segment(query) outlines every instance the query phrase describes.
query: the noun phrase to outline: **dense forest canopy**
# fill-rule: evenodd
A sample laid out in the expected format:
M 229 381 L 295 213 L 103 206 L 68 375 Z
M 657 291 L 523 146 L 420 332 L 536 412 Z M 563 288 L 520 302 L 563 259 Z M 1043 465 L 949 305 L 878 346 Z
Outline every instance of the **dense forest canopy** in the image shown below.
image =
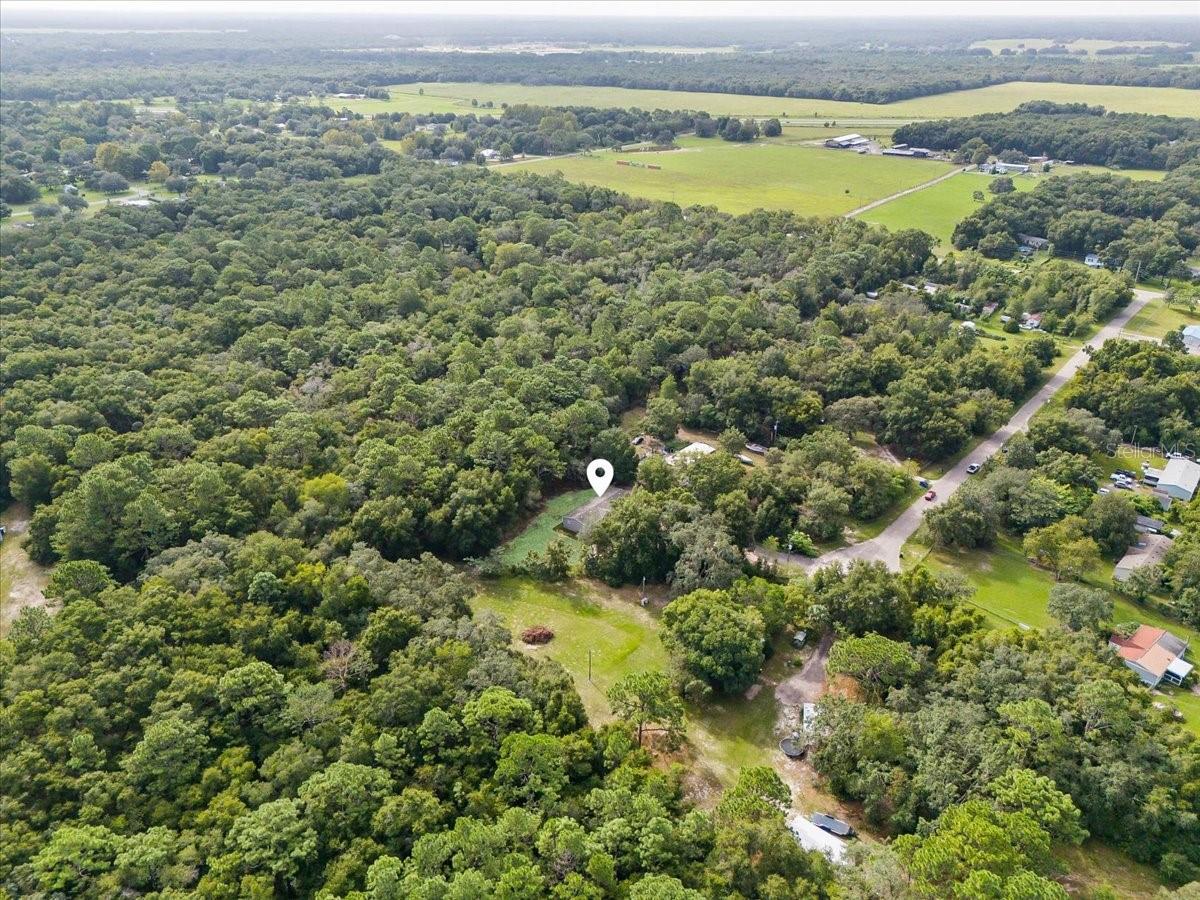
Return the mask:
M 893 136 L 895 142 L 942 150 L 958 149 L 974 139 L 981 141 L 992 152 L 999 154 L 1012 149 L 1028 156 L 1047 156 L 1054 159 L 1126 168 L 1172 169 L 1200 156 L 1200 120 L 1129 113 L 1106 113 L 1103 107 L 1033 101 L 1021 105 L 1009 113 L 910 123 L 897 129 Z
M 170 96 L 186 101 L 234 98 L 266 100 L 341 92 L 371 92 L 389 84 L 429 81 L 467 81 L 585 85 L 701 91 L 880 103 L 1019 80 L 1192 88 L 1200 87 L 1200 69 L 1186 52 L 1126 57 L 1092 57 L 1032 50 L 1000 55 L 951 40 L 948 44 L 929 37 L 915 44 L 865 40 L 862 32 L 840 34 L 830 42 L 801 38 L 799 44 L 750 51 L 682 53 L 651 49 L 623 50 L 582 47 L 519 52 L 447 49 L 445 41 L 417 50 L 406 45 L 403 26 L 391 38 L 374 28 L 347 31 L 336 24 L 325 30 L 280 33 L 256 21 L 243 31 L 205 30 L 179 34 L 150 31 L 131 41 L 105 33 L 38 31 L 11 35 L 6 46 L 4 83 L 0 93 L 5 99 L 67 100 Z M 1169 39 L 1186 40 L 1186 27 Z M 648 43 L 653 47 L 662 43 L 661 33 Z

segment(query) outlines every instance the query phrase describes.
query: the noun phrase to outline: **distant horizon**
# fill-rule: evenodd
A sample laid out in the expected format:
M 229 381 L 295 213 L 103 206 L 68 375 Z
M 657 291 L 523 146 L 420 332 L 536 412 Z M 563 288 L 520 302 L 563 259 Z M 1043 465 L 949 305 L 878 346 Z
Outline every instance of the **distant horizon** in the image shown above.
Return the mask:
M 765 0 L 761 2 L 716 2 L 700 3 L 671 0 L 650 3 L 633 0 L 585 0 L 567 5 L 553 0 L 515 0 L 503 3 L 480 0 L 349 0 L 334 6 L 314 0 L 187 0 L 169 3 L 151 0 L 6 0 L 0 16 L 43 14 L 55 17 L 76 13 L 84 17 L 97 14 L 115 14 L 128 21 L 146 16 L 243 19 L 264 15 L 291 19 L 356 17 L 369 15 L 394 17 L 530 19 L 612 21 L 658 20 L 827 21 L 868 18 L 878 21 L 924 18 L 957 22 L 1010 19 L 1028 21 L 1080 20 L 1081 25 L 1100 21 L 1174 17 L 1200 20 L 1194 0 L 1149 0 L 1135 4 L 1098 4 L 1084 0 L 1016 0 L 972 9 L 965 16 L 956 6 L 935 0 L 848 0 L 835 5 L 811 0 Z

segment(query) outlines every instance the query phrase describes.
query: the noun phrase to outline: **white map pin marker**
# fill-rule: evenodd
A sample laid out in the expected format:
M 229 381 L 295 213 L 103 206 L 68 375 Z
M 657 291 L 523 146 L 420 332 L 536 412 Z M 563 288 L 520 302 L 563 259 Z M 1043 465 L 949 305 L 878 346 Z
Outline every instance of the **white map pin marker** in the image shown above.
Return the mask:
M 587 466 L 587 476 L 591 486 L 598 496 L 603 496 L 613 480 L 613 467 L 606 459 L 594 459 Z

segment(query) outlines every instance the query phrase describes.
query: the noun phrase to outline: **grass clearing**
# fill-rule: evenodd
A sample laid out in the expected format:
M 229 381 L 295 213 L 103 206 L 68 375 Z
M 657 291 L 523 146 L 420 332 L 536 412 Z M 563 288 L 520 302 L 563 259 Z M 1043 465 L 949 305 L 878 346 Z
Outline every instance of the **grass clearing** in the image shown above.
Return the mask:
M 803 215 L 832 215 L 844 213 L 881 198 L 939 177 L 952 169 L 948 163 L 856 154 L 768 141 L 741 145 L 714 139 L 682 137 L 679 150 L 627 155 L 604 151 L 586 155 L 537 160 L 500 169 L 507 174 L 528 170 L 544 174 L 559 172 L 569 180 L 603 186 L 651 200 L 676 202 L 681 205 L 709 205 L 737 214 L 760 208 L 791 210 Z M 640 166 L 618 165 L 618 162 L 638 162 Z
M 977 208 L 995 197 L 987 188 L 993 177 L 975 172 L 965 172 L 926 188 L 898 198 L 861 214 L 861 218 L 871 223 L 883 225 L 890 229 L 919 228 L 938 238 L 938 250 L 943 253 L 952 249 L 951 238 L 956 224 Z M 1013 176 L 1013 184 L 1018 192 L 1026 192 L 1034 189 L 1043 178 L 1107 170 L 1094 166 L 1057 167 L 1048 175 Z M 1137 179 L 1160 180 L 1165 172 L 1148 170 L 1122 170 L 1116 173 Z M 983 202 L 973 196 L 978 191 L 984 192 Z
M 558 585 L 545 585 L 526 578 L 510 577 L 480 583 L 473 611 L 495 613 L 514 634 L 514 647 L 532 656 L 546 655 L 563 665 L 572 676 L 592 722 L 602 723 L 612 718 L 605 693 L 613 683 L 629 673 L 651 669 L 668 670 L 671 661 L 658 635 L 657 609 L 639 607 L 636 589 L 611 589 L 592 581 L 576 580 Z M 693 764 L 700 768 L 707 783 L 728 785 L 742 766 L 778 763 L 775 752 L 777 707 L 772 686 L 788 674 L 787 663 L 793 653 L 785 641 L 763 669 L 763 687 L 752 700 L 715 695 L 701 704 L 688 704 L 688 736 L 697 754 Z M 545 646 L 525 646 L 515 635 L 530 625 L 545 625 L 553 629 L 556 637 Z M 589 673 L 589 650 L 591 654 L 591 679 Z
M 560 663 L 571 673 L 590 718 L 598 723 L 612 718 L 605 694 L 612 684 L 629 673 L 649 669 L 667 669 L 669 662 L 667 653 L 657 635 L 657 623 L 653 613 L 639 606 L 631 593 L 623 593 L 586 582 L 570 582 L 558 585 L 545 585 L 526 578 L 509 577 L 481 583 L 473 611 L 495 613 L 514 634 L 514 645 L 531 655 L 546 655 Z M 531 625 L 546 625 L 555 631 L 555 639 L 544 645 L 532 648 L 521 643 L 517 635 Z M 588 679 L 589 651 L 592 677 Z
M 1160 896 L 1161 883 L 1152 867 L 1135 862 L 1127 855 L 1097 840 L 1090 840 L 1078 847 L 1059 845 L 1054 848 L 1053 853 L 1071 873 L 1068 884 L 1069 890 L 1078 886 L 1085 888 L 1084 896 L 1090 896 L 1091 891 L 1103 885 L 1111 886 L 1120 897 L 1132 900 L 1149 900 Z M 1079 895 L 1079 891 L 1071 890 L 1073 895 Z
M 427 82 L 388 86 L 389 100 L 341 100 L 321 98 L 325 104 L 367 115 L 396 112 L 423 113 L 433 112 L 486 113 L 486 107 L 472 107 L 472 100 L 493 105 L 525 103 L 553 106 L 583 106 L 706 111 L 714 115 L 749 115 L 790 119 L 893 119 L 906 120 L 965 116 L 991 112 L 1006 112 L 1031 99 L 1098 104 L 1111 111 L 1194 116 L 1197 104 L 1196 91 L 1180 88 L 1017 82 L 927 96 L 886 104 L 702 92 L 559 85 L 530 85 L 499 83 Z
M 548 500 L 543 510 L 515 537 L 505 544 L 501 552 L 501 560 L 508 565 L 522 562 L 530 552 L 544 552 L 555 537 L 564 537 L 573 548 L 573 557 L 577 557 L 581 547 L 567 535 L 557 530 L 563 517 L 593 496 L 593 491 L 589 488 L 560 494 Z
M 1157 338 L 1161 338 L 1171 331 L 1175 331 L 1188 325 L 1200 324 L 1200 312 L 1189 312 L 1178 306 L 1169 306 L 1164 299 L 1156 298 L 1146 304 L 1130 321 L 1125 330 Z

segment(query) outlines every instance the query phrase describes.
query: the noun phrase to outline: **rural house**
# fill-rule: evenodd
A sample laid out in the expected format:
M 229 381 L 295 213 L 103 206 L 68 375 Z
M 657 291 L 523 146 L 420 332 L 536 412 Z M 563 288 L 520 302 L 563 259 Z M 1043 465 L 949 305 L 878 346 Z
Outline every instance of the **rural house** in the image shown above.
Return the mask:
M 1186 641 L 1163 629 L 1142 625 L 1132 635 L 1125 637 L 1114 633 L 1109 639 L 1109 647 L 1115 650 L 1129 668 L 1136 673 L 1143 683 L 1152 688 L 1156 687 L 1164 680 L 1171 684 L 1180 685 L 1192 669 L 1192 665 L 1182 660 L 1188 646 Z
M 1172 542 L 1170 538 L 1160 534 L 1145 534 L 1138 542 L 1131 546 L 1115 567 L 1113 577 L 1115 581 L 1127 581 L 1135 571 L 1151 566 L 1161 564 L 1171 546 Z

